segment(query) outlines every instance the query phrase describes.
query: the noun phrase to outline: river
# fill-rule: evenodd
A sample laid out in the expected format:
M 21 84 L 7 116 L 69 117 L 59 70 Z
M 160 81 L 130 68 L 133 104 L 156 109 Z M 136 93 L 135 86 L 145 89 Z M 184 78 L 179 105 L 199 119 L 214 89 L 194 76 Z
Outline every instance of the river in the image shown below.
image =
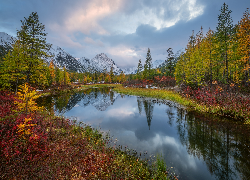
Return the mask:
M 124 95 L 114 92 L 109 88 L 96 88 L 72 94 L 66 94 L 59 96 L 51 96 L 40 98 L 38 104 L 43 106 L 52 113 L 70 118 L 89 125 L 102 131 L 110 134 L 116 146 L 122 145 L 123 149 L 127 148 L 136 150 L 138 154 L 144 154 L 141 158 L 152 158 L 158 154 L 162 155 L 169 169 L 176 173 L 180 180 L 207 180 L 218 179 L 223 180 L 250 179 L 250 131 L 248 127 L 240 122 L 236 123 L 231 120 L 189 112 L 172 102 L 165 102 L 155 99 Z

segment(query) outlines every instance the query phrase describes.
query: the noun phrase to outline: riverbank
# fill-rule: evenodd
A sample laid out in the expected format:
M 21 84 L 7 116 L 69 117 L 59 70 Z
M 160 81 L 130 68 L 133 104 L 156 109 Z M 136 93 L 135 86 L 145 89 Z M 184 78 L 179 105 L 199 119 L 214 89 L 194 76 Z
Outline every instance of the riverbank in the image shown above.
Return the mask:
M 166 171 L 166 167 L 163 160 L 159 158 L 150 165 L 146 160 L 142 160 L 132 152 L 128 151 L 123 151 L 118 148 L 110 147 L 109 144 L 111 139 L 97 130 L 83 124 L 78 124 L 72 120 L 50 115 L 46 112 L 38 108 L 34 103 L 32 107 L 24 107 L 25 102 L 12 93 L 1 90 L 0 97 L 0 124 L 1 128 L 0 145 L 0 152 L 1 160 L 0 175 L 1 179 L 177 179 L 174 175 Z
M 50 95 L 56 95 L 69 92 L 75 92 L 85 90 L 91 88 L 111 87 L 119 93 L 141 96 L 156 98 L 160 99 L 173 101 L 185 107 L 190 111 L 197 111 L 202 113 L 206 113 L 213 114 L 218 116 L 227 117 L 237 121 L 241 121 L 246 124 L 250 124 L 250 97 L 247 95 L 243 95 L 239 93 L 233 92 L 224 91 L 220 86 L 216 86 L 215 88 L 211 89 L 203 87 L 204 88 L 194 90 L 188 87 L 178 92 L 173 89 L 167 89 L 153 88 L 155 89 L 147 88 L 125 87 L 121 84 L 99 84 L 81 85 L 77 84 L 79 85 L 74 85 L 58 87 L 53 88 L 40 92 L 43 96 Z
M 242 121 L 247 124 L 250 124 L 250 111 L 249 107 L 250 101 L 249 97 L 242 98 L 244 97 L 241 95 L 219 91 L 214 93 L 206 89 L 202 89 L 194 90 L 189 89 L 180 93 L 176 92 L 172 90 L 159 89 L 141 88 L 137 88 L 117 86 L 113 90 L 119 93 L 131 95 L 150 97 L 154 98 L 170 100 L 178 103 L 184 106 L 191 111 L 197 111 L 203 113 L 207 113 L 225 117 L 231 118 L 237 121 Z
M 53 88 L 53 86 L 47 89 L 43 90 L 37 90 L 38 94 L 42 96 L 59 95 L 65 93 L 76 92 L 85 90 L 91 88 L 111 87 L 119 87 L 123 85 L 119 84 L 89 84 L 85 85 L 81 84 L 72 84 L 70 85 L 54 86 Z

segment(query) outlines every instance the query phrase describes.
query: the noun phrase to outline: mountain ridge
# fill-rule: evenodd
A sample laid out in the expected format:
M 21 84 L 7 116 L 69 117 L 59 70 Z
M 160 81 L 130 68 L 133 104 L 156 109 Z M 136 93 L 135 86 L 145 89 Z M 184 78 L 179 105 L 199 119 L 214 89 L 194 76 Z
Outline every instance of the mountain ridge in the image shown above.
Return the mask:
M 90 73 L 99 72 L 110 72 L 110 71 L 113 66 L 113 71 L 116 76 L 122 72 L 125 74 L 135 74 L 137 71 L 137 66 L 130 68 L 124 68 L 122 69 L 118 67 L 112 59 L 108 57 L 105 53 L 101 53 L 97 54 L 94 58 L 90 59 L 84 57 L 78 58 L 74 57 L 70 54 L 60 47 L 52 44 L 51 48 L 48 53 L 48 54 L 53 57 L 47 58 L 44 60 L 46 61 L 48 65 L 52 59 L 55 65 L 61 69 L 64 67 L 68 70 L 74 71 L 82 73 L 83 72 L 92 72 Z M 0 32 L 0 46 L 7 46 L 9 47 L 15 42 L 16 38 L 4 32 Z M 153 62 L 153 68 L 156 68 L 165 61 L 162 60 L 157 60 Z

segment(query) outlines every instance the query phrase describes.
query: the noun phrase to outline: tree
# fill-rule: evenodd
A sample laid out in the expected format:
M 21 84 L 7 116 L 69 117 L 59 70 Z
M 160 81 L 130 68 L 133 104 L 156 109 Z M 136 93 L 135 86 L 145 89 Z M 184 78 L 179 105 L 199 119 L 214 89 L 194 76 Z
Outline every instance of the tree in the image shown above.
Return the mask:
M 212 82 L 215 78 L 214 71 L 216 71 L 215 68 L 217 68 L 215 60 L 216 59 L 215 54 L 216 56 L 215 47 L 215 38 L 214 33 L 209 27 L 209 30 L 204 38 L 203 42 L 202 43 L 203 48 L 204 46 L 204 51 L 203 55 L 204 61 L 206 65 L 205 67 L 206 69 L 207 78 L 211 86 Z
M 173 77 L 174 76 L 173 71 L 174 73 L 174 67 L 175 65 L 174 58 L 175 60 L 173 50 L 172 48 L 168 48 L 167 52 L 168 54 L 167 60 L 165 60 L 165 67 L 167 75 L 169 75 Z
M 122 72 L 124 71 L 122 71 L 119 76 L 119 82 L 122 83 L 126 81 L 125 74 Z
M 113 68 L 114 70 L 113 66 L 112 66 L 109 73 L 110 77 L 110 82 L 111 84 L 114 80 L 114 75 Z
M 12 45 L 12 49 L 7 53 L 3 59 L 3 62 L 1 67 L 0 68 L 1 71 L 0 76 L 1 82 L 0 80 L 1 86 L 6 87 L 13 89 L 15 89 L 15 94 L 17 91 L 17 87 L 22 84 L 24 83 L 24 79 L 26 79 L 26 75 L 24 74 L 25 70 L 26 72 L 27 66 L 25 62 L 25 59 L 28 57 L 26 52 L 27 50 L 26 46 L 19 43 L 21 42 L 18 40 Z
M 228 10 L 228 5 L 227 5 L 224 3 L 220 11 L 221 12 L 219 16 L 218 17 L 218 26 L 216 27 L 217 33 L 216 31 L 217 40 L 220 46 L 219 47 L 219 54 L 221 54 L 221 57 L 224 63 L 224 68 L 223 72 L 225 72 L 224 79 L 226 78 L 226 84 L 230 83 L 229 82 L 229 68 L 228 70 L 229 63 L 228 54 L 228 50 L 230 43 L 231 35 L 233 31 L 233 28 L 232 19 L 230 15 L 232 11 L 230 10 Z
M 244 65 L 243 69 L 245 76 L 245 82 L 250 81 L 250 15 L 248 7 L 247 9 L 244 13 L 243 16 L 238 25 L 237 33 L 236 34 L 238 40 L 239 46 L 237 53 L 238 52 L 240 56 L 240 63 Z
M 151 55 L 149 47 L 148 49 L 146 59 L 144 67 L 144 71 L 143 75 L 144 73 L 144 78 L 149 79 L 151 78 L 152 72 L 151 73 L 152 65 L 152 60 Z
M 69 73 L 67 71 L 65 66 L 64 65 L 63 72 L 63 83 L 64 85 L 68 85 L 70 82 Z
M 63 81 L 63 73 L 57 66 L 55 69 L 55 78 L 56 84 L 61 85 L 62 85 Z
M 141 78 L 142 80 L 141 73 L 141 72 L 143 68 L 141 61 L 141 59 L 139 59 L 139 61 L 136 74 L 136 78 L 140 80 Z
M 17 37 L 21 44 L 27 46 L 27 50 L 26 52 L 28 56 L 25 60 L 27 65 L 27 68 L 25 72 L 26 78 L 26 82 L 29 83 L 33 84 L 36 82 L 36 78 L 40 78 L 39 74 L 43 73 L 44 69 L 44 63 L 45 65 L 44 59 L 48 56 L 46 52 L 50 49 L 51 45 L 46 43 L 46 33 L 44 33 L 46 27 L 39 22 L 39 18 L 37 12 L 32 12 L 30 16 L 28 18 L 24 18 L 24 21 L 21 20 L 22 25 L 20 30 L 18 31 L 17 32 Z

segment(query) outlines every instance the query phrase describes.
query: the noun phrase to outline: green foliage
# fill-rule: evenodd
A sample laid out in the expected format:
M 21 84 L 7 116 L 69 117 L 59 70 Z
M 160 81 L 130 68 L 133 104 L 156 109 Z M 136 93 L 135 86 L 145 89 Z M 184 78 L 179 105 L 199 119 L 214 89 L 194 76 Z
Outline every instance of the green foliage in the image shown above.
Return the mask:
M 143 77 L 145 79 L 151 79 L 153 74 L 152 71 L 152 59 L 149 47 L 148 49 L 146 59 L 144 66 Z
M 229 85 L 232 84 L 236 84 L 239 86 L 243 83 L 248 84 L 250 64 L 249 51 L 249 26 L 250 19 L 249 13 L 245 12 L 242 20 L 235 27 L 232 23 L 231 12 L 226 4 L 224 3 L 220 11 L 218 18 L 218 25 L 215 31 L 209 30 L 204 37 L 202 28 L 196 35 L 192 34 L 188 42 L 185 52 L 181 53 L 176 64 L 175 73 L 175 77 L 178 84 L 183 83 L 192 87 L 196 87 L 204 85 L 211 85 L 218 82 Z
M 26 79 L 26 75 L 24 73 L 27 69 L 25 58 L 26 60 L 28 57 L 27 53 L 25 53 L 27 50 L 27 46 L 20 43 L 20 41 L 16 41 L 14 45 L 13 43 L 12 49 L 7 53 L 3 59 L 3 60 L 0 73 L 1 80 L 0 81 L 2 87 L 7 88 L 14 89 L 16 93 L 17 91 L 17 87 L 22 84 L 23 84 L 25 79 Z
M 45 29 L 45 27 L 41 22 L 40 24 L 38 15 L 36 12 L 32 12 L 28 18 L 24 18 L 23 22 L 21 19 L 21 21 L 22 25 L 20 30 L 17 31 L 17 35 L 18 39 L 22 45 L 25 45 L 27 49 L 26 48 L 27 57 L 25 60 L 27 68 L 25 72 L 24 73 L 26 76 L 26 82 L 33 84 L 40 85 L 38 84 L 47 84 L 46 79 L 46 78 L 43 74 L 43 72 L 48 69 L 45 69 L 46 65 L 43 59 L 48 56 L 46 52 L 49 50 L 51 45 L 46 43 L 46 33 L 44 33 Z
M 176 64 L 174 55 L 173 50 L 174 49 L 170 48 L 167 50 L 168 54 L 167 60 L 165 60 L 165 65 L 164 69 L 165 73 L 166 76 L 170 76 L 172 77 L 174 76 L 174 72 L 175 64 Z
M 224 70 L 224 74 L 223 81 L 228 84 L 229 82 L 229 62 L 230 60 L 228 56 L 229 46 L 233 31 L 233 28 L 232 19 L 230 15 L 232 11 L 230 10 L 228 10 L 228 5 L 227 5 L 224 3 L 220 11 L 221 12 L 219 16 L 218 17 L 218 25 L 216 29 L 217 29 L 216 36 L 217 43 L 219 44 L 217 51 L 221 56 L 218 56 L 218 57 L 221 61 L 223 65 L 222 67 Z

